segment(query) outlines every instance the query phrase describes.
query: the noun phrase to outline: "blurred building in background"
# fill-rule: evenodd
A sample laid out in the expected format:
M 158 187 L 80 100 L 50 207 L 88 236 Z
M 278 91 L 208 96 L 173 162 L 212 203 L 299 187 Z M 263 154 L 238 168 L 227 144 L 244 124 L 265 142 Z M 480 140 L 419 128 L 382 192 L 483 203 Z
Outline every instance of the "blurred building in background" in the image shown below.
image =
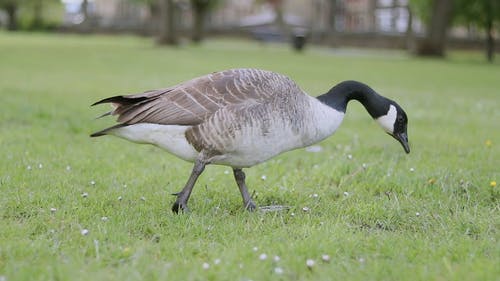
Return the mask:
M 390 48 L 408 48 L 410 39 L 420 36 L 424 33 L 424 27 L 419 18 L 411 15 L 408 0 L 242 0 L 210 0 L 216 3 L 205 18 L 204 29 L 211 34 L 219 34 L 249 36 L 264 41 L 283 41 L 290 40 L 294 34 L 304 34 L 309 42 L 323 43 L 331 45 L 364 46 Z M 157 34 L 159 27 L 159 19 L 160 15 L 159 0 L 61 0 L 65 8 L 63 29 L 93 32 L 130 32 L 148 35 Z M 173 0 L 175 8 L 175 20 L 179 34 L 188 37 L 193 25 L 193 10 L 190 5 L 191 0 Z M 451 34 L 456 38 L 477 39 L 477 31 L 462 27 L 452 29 Z M 275 3 L 280 3 L 282 22 L 280 27 Z M 87 8 L 85 16 L 82 8 L 85 4 Z
M 302 27 L 314 34 L 320 34 L 332 31 L 338 32 L 355 33 L 377 32 L 388 33 L 405 33 L 408 28 L 408 0 L 283 0 L 283 10 L 285 23 L 293 27 Z M 89 18 L 96 29 L 125 30 L 137 31 L 142 28 L 147 33 L 149 29 L 154 29 L 154 25 L 150 24 L 154 21 L 155 13 L 158 8 L 154 1 L 120 0 L 88 0 L 87 9 Z M 206 24 L 208 30 L 221 31 L 233 31 L 241 27 L 261 26 L 273 24 L 276 16 L 270 1 L 242 0 L 218 0 L 217 5 L 208 18 Z M 81 10 L 82 0 L 62 0 L 66 8 L 64 23 L 67 27 L 82 24 L 83 18 Z M 192 16 L 189 7 L 189 1 L 175 0 L 179 15 L 179 20 L 184 21 L 182 25 L 189 25 L 189 20 Z
M 150 28 L 151 12 L 145 2 L 125 0 L 88 0 L 86 4 L 87 15 L 84 15 L 83 6 L 85 5 L 83 0 L 62 0 L 65 7 L 65 13 L 63 21 L 63 26 L 77 28 L 86 21 L 86 25 L 91 27 L 96 30 L 111 31 L 135 31 L 146 30 Z

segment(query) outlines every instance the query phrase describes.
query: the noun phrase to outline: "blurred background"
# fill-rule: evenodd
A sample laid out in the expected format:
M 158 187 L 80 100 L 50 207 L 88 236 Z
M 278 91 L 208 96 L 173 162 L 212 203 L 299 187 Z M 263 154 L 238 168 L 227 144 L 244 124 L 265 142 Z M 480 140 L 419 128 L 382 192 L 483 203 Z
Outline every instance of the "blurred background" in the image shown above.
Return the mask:
M 487 61 L 493 61 L 495 52 L 500 49 L 495 41 L 498 36 L 498 27 L 500 20 L 500 1 L 496 0 L 284 0 L 0 0 L 0 27 L 10 31 L 36 31 L 82 33 L 102 33 L 113 34 L 130 33 L 151 37 L 160 45 L 181 45 L 192 42 L 199 43 L 209 36 L 246 37 L 265 42 L 286 42 L 297 51 L 310 44 L 337 47 L 345 46 L 377 48 L 404 49 L 416 55 L 443 57 L 447 49 L 483 49 Z

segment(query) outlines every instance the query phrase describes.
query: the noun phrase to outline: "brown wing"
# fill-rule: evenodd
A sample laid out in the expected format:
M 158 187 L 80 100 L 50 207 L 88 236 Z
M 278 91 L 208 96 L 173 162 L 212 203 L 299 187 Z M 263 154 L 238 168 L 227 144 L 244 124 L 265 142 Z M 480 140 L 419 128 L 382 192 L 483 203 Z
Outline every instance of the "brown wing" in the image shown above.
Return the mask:
M 116 108 L 108 114 L 118 115 L 118 121 L 123 125 L 127 125 L 139 123 L 152 123 L 170 125 L 194 125 L 202 123 L 205 119 L 224 106 L 234 104 L 264 102 L 279 91 L 280 83 L 283 84 L 283 77 L 289 83 L 294 83 L 282 75 L 267 71 L 252 69 L 232 69 L 203 76 L 169 88 L 145 92 L 138 94 L 123 96 L 118 96 L 102 100 L 94 104 L 112 102 Z

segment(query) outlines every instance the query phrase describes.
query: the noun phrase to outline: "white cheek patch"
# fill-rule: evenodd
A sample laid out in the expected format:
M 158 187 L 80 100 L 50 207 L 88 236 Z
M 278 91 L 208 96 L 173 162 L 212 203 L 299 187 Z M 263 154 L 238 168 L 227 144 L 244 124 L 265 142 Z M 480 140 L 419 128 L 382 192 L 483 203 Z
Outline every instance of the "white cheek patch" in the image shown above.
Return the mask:
M 377 121 L 380 125 L 387 133 L 391 133 L 392 134 L 394 130 L 394 126 L 396 119 L 397 115 L 397 111 L 395 107 L 396 106 L 391 105 L 390 106 L 389 110 L 387 114 L 376 119 Z

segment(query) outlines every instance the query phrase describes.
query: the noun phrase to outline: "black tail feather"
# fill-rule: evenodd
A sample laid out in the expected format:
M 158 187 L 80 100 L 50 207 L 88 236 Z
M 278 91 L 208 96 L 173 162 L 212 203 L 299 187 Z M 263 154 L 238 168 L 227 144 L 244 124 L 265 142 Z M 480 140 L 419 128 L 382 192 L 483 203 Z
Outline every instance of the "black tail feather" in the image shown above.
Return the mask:
M 142 96 L 137 97 L 129 96 L 123 96 L 115 96 L 103 99 L 92 104 L 91 106 L 107 103 L 112 103 L 117 104 L 117 107 L 113 110 L 105 113 L 97 117 L 96 119 L 104 117 L 109 115 L 113 115 L 117 114 L 120 115 L 123 110 L 127 110 L 130 107 L 148 99 L 148 97 Z M 97 137 L 101 136 L 106 135 L 111 131 L 118 128 L 123 127 L 129 125 L 127 124 L 121 123 L 91 134 L 90 137 Z
M 95 119 L 99 119 L 104 117 L 107 116 L 112 115 L 113 111 L 108 111 L 110 112 L 107 112 L 95 118 Z
M 102 130 L 91 134 L 90 137 L 97 137 L 107 135 L 108 133 L 109 132 L 115 129 L 122 127 L 127 126 L 126 124 L 118 124 L 113 126 Z
M 106 98 L 92 104 L 91 106 L 93 106 L 105 103 L 116 103 L 122 105 L 130 105 L 144 100 L 148 98 L 146 97 L 137 97 L 133 98 L 124 96 L 116 96 L 112 97 Z

